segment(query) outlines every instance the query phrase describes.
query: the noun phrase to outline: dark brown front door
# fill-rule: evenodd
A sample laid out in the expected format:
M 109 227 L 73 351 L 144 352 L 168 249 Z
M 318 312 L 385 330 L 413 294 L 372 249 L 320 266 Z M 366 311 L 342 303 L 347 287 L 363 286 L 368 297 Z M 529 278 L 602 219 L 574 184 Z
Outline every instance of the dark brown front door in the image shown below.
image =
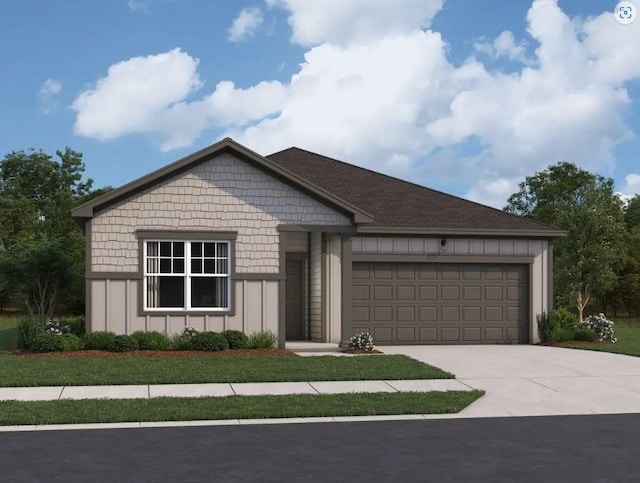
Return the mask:
M 303 296 L 304 285 L 303 282 L 303 260 L 295 259 L 286 260 L 286 340 L 305 340 L 304 327 Z

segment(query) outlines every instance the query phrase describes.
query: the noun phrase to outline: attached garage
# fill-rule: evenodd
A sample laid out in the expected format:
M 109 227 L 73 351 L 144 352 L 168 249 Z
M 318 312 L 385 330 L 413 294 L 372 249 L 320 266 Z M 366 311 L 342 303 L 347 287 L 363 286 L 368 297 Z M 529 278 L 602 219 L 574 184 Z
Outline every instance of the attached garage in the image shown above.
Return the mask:
M 355 263 L 352 268 L 352 329 L 354 333 L 365 331 L 372 333 L 377 344 L 431 344 L 528 343 L 530 338 L 529 329 L 529 299 L 528 266 L 523 264 L 397 263 Z

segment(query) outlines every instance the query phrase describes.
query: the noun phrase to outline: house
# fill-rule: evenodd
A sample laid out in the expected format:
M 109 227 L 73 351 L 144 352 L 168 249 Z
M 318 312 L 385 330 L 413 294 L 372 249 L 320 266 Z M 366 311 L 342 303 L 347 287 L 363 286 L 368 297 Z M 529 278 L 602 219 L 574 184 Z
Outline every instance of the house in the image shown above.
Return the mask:
M 265 157 L 228 138 L 76 208 L 72 214 L 86 233 L 87 330 L 129 333 L 139 330 L 157 330 L 172 334 L 190 325 L 202 330 L 276 331 L 283 347 L 285 341 L 302 340 L 339 343 L 347 341 L 355 332 L 370 331 L 377 344 L 423 344 L 532 343 L 537 341 L 536 316 L 552 307 L 552 241 L 564 232 L 485 206 L 294 147 Z

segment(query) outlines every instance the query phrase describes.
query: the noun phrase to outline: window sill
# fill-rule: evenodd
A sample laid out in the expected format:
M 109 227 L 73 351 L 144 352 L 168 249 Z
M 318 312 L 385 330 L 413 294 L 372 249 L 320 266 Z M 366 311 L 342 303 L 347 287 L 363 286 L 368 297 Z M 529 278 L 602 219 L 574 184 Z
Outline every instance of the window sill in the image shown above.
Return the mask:
M 144 309 L 140 311 L 140 316 L 214 316 L 212 317 L 221 316 L 235 316 L 235 311 L 231 309 L 216 310 L 210 309 L 201 310 L 195 309 L 183 310 L 169 308 L 165 310 L 162 309 L 158 310 L 154 310 Z

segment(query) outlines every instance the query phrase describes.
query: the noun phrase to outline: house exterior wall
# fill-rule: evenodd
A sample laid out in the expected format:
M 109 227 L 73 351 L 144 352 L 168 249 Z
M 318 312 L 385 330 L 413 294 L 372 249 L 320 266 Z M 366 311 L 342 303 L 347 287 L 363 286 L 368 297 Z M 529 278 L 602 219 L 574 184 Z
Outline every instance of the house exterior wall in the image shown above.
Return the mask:
M 184 327 L 192 326 L 199 330 L 220 331 L 229 329 L 240 330 L 246 333 L 257 331 L 268 330 L 278 333 L 278 280 L 235 280 L 235 314 L 222 316 L 204 315 L 140 315 L 140 285 L 143 280 L 117 279 L 101 279 L 99 280 L 90 280 L 91 288 L 89 331 L 111 331 L 121 334 L 129 334 L 139 330 L 164 332 L 170 335 L 181 332 Z
M 310 314 L 309 326 L 310 332 L 309 337 L 311 341 L 318 342 L 322 342 L 322 332 L 321 305 L 322 301 L 321 262 L 321 232 L 311 232 L 310 237 L 309 270 L 309 301 L 310 305 L 309 316 Z
M 325 276 L 326 280 L 324 296 L 325 312 L 326 319 L 325 323 L 324 340 L 331 343 L 341 343 L 342 322 L 341 315 L 341 280 L 342 276 L 341 269 L 341 247 L 342 245 L 340 237 L 332 237 L 327 240 L 326 245 L 325 262 L 326 272 Z
M 95 216 L 91 221 L 91 272 L 134 272 L 139 269 L 138 245 L 135 230 L 197 230 L 236 231 L 236 273 L 279 273 L 279 261 L 278 224 L 351 225 L 349 218 L 241 160 L 229 154 L 222 154 L 126 200 L 117 203 L 106 211 Z
M 222 154 L 130 198 L 117 203 L 88 222 L 90 238 L 87 274 L 89 330 L 111 330 L 117 333 L 130 333 L 137 330 L 157 330 L 175 333 L 188 326 L 209 330 L 239 329 L 248 332 L 255 330 L 271 330 L 278 333 L 279 307 L 279 280 L 284 276 L 280 261 L 281 248 L 302 252 L 309 251 L 304 242 L 307 234 L 287 233 L 281 247 L 279 225 L 351 225 L 349 218 L 230 154 Z M 142 315 L 141 287 L 143 283 L 139 255 L 139 242 L 136 231 L 233 232 L 237 234 L 234 244 L 235 256 L 231 315 L 182 314 L 178 315 Z
M 352 239 L 353 254 L 376 254 L 424 256 L 424 262 L 435 261 L 442 256 L 453 257 L 460 256 L 460 263 L 464 263 L 464 257 L 491 257 L 492 263 L 499 259 L 507 263 L 510 257 L 531 257 L 533 262 L 529 264 L 530 280 L 529 308 L 531 327 L 530 338 L 532 343 L 539 342 L 536 317 L 543 312 L 549 312 L 553 307 L 551 290 L 552 260 L 549 240 L 539 239 L 459 238 L 446 238 L 446 247 L 441 246 L 442 237 L 407 237 L 359 236 Z M 393 261 L 390 256 L 389 261 Z

